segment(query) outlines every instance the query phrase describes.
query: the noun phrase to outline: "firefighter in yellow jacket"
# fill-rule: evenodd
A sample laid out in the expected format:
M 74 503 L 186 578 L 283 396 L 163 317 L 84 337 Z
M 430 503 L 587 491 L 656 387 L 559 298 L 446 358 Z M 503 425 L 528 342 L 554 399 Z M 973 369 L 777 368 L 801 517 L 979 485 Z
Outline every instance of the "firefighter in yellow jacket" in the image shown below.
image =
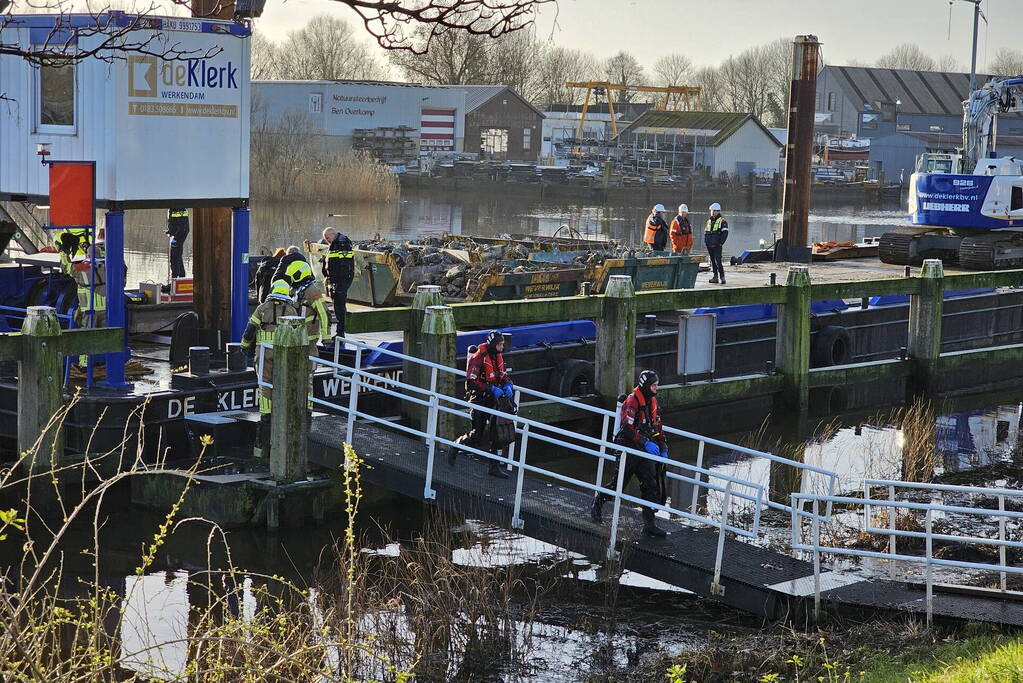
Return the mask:
M 264 342 L 272 345 L 278 322 L 282 317 L 299 316 L 299 308 L 291 296 L 291 288 L 287 282 L 279 279 L 274 282 L 269 295 L 266 300 L 257 307 L 250 318 L 243 334 L 241 345 L 246 351 L 256 345 L 254 356 L 255 366 L 259 368 L 259 355 L 263 354 L 261 381 L 273 384 L 273 349 L 260 347 Z M 260 423 L 254 453 L 255 457 L 262 457 L 268 454 L 270 440 L 270 415 L 272 407 L 272 387 L 260 387 L 259 400 Z

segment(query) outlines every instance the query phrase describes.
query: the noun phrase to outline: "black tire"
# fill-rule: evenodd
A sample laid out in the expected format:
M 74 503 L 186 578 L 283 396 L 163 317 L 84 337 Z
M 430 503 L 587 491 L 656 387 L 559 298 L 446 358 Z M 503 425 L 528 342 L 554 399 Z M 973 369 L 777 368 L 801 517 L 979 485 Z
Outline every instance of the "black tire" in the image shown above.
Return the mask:
M 549 381 L 548 388 L 548 393 L 556 396 L 563 397 L 579 395 L 585 385 L 587 393 L 593 392 L 595 375 L 593 362 L 575 359 L 566 359 L 556 365 Z
M 169 360 L 173 366 L 178 366 L 187 361 L 189 348 L 197 343 L 198 335 L 198 316 L 193 312 L 188 312 L 180 315 L 176 318 L 172 326 Z
M 851 351 L 850 335 L 844 327 L 836 326 L 826 326 L 817 333 L 811 344 L 811 366 L 816 367 L 825 367 L 845 364 L 849 362 Z

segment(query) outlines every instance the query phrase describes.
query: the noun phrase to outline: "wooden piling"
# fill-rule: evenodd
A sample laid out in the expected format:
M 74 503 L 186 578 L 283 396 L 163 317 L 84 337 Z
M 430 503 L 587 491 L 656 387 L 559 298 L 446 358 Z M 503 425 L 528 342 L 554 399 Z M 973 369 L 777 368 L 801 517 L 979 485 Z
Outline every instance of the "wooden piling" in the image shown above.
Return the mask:
M 449 306 L 438 305 L 426 307 L 421 330 L 423 343 L 422 358 L 429 362 L 448 367 L 455 367 L 456 359 L 456 329 L 452 310 Z M 437 370 L 435 389 L 439 395 L 450 396 L 455 395 L 455 374 Z M 450 439 L 454 438 L 454 425 L 449 413 L 437 412 L 437 435 L 443 438 Z M 431 384 L 432 369 L 422 368 L 423 378 L 427 387 Z
M 783 378 L 782 400 L 787 407 L 805 412 L 808 406 L 809 378 L 811 288 L 808 265 L 794 265 L 789 267 L 785 290 L 786 300 L 778 306 L 776 341 L 776 368 Z
M 596 320 L 595 373 L 596 390 L 606 405 L 614 405 L 618 396 L 632 388 L 635 376 L 635 343 L 637 311 L 635 293 L 631 277 L 627 275 L 612 275 L 609 279 L 603 302 L 603 316 Z
M 927 259 L 923 263 L 920 273 L 920 284 L 919 293 L 910 295 L 907 352 L 913 363 L 912 390 L 917 393 L 931 393 L 936 387 L 938 363 L 941 350 L 943 299 L 943 265 L 941 259 Z
M 423 337 L 422 328 L 427 306 L 443 306 L 444 303 L 440 287 L 436 285 L 420 285 L 416 289 L 412 305 L 409 312 L 409 320 L 403 334 L 403 353 L 418 358 L 423 358 Z M 403 381 L 414 386 L 425 388 L 429 387 L 430 373 L 424 372 L 422 366 L 403 360 Z M 426 411 L 423 407 L 407 402 L 402 402 L 402 415 L 414 428 L 423 429 L 426 425 Z
M 308 335 L 304 318 L 297 316 L 287 316 L 279 319 L 273 342 L 272 396 L 270 461 L 271 475 L 277 483 L 288 483 L 305 479 L 308 465 L 307 451 L 308 427 L 307 397 L 309 385 Z
M 23 352 L 20 364 L 18 391 L 18 447 L 20 452 L 32 450 L 38 440 L 39 444 L 34 457 L 30 462 L 30 468 L 33 473 L 44 472 L 60 464 L 64 449 L 63 427 L 60 423 L 50 424 L 54 416 L 61 410 L 63 403 L 63 376 L 59 338 L 61 332 L 55 308 L 42 306 L 29 306 L 22 328 Z

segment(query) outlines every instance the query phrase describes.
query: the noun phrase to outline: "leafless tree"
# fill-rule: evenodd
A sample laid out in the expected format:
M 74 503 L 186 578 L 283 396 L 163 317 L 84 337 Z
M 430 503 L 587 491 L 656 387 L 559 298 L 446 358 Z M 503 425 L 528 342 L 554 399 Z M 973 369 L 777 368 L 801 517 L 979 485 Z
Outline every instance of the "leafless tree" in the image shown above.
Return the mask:
M 386 69 L 370 52 L 367 44 L 362 42 L 348 23 L 341 19 L 325 15 L 314 16 L 303 28 L 291 32 L 285 40 L 272 53 L 276 78 L 300 80 L 342 80 L 349 79 L 366 80 L 386 78 Z
M 1023 51 L 1013 49 L 1008 47 L 1004 47 L 997 50 L 988 65 L 988 71 L 995 75 L 1006 76 L 1014 76 L 1023 74 Z
M 491 42 L 488 51 L 488 82 L 512 86 L 522 97 L 531 102 L 537 102 L 540 98 L 542 90 L 541 73 L 537 65 L 542 62 L 545 46 L 537 41 L 531 30 L 526 30 L 504 36 Z
M 312 151 L 312 126 L 307 114 L 296 110 L 288 110 L 278 117 L 271 116 L 268 108 L 262 100 L 254 95 L 251 110 L 251 131 L 250 162 L 253 176 L 259 176 L 279 190 L 282 197 L 286 196 L 301 174 Z
M 717 67 L 709 66 L 694 70 L 691 84 L 701 88 L 700 103 L 700 109 L 704 111 L 725 111 L 725 85 L 721 72 Z
M 948 54 L 943 56 L 942 56 L 935 61 L 935 70 L 943 72 L 964 72 L 965 70 L 961 62 L 953 55 Z
M 258 31 L 254 31 L 251 41 L 250 71 L 251 79 L 256 80 L 280 79 L 278 65 L 278 48 L 277 44 Z
M 556 104 L 581 104 L 585 90 L 565 87 L 565 82 L 601 80 L 602 76 L 600 68 L 592 54 L 559 46 L 548 46 L 541 52 L 537 69 L 540 90 L 538 98 L 534 103 L 543 108 Z
M 487 82 L 489 73 L 488 64 L 488 38 L 477 35 L 453 30 L 440 32 L 432 36 L 429 50 L 424 53 L 409 51 L 395 51 L 390 54 L 391 64 L 399 70 L 407 80 L 424 82 L 430 84 L 461 85 Z M 421 26 L 420 32 L 425 40 L 433 29 Z
M 624 51 L 620 51 L 615 55 L 604 62 L 605 76 L 609 82 L 624 85 L 642 85 L 645 78 L 645 73 L 643 67 L 633 55 Z M 635 99 L 635 92 L 621 91 L 616 94 L 619 102 L 628 103 Z
M 930 71 L 935 70 L 936 66 L 934 59 L 925 53 L 918 45 L 911 43 L 905 43 L 897 46 L 877 60 L 876 67 L 892 69 L 921 70 Z
M 690 85 L 694 70 L 693 64 L 689 58 L 679 53 L 673 53 L 660 57 L 654 65 L 653 70 L 658 85 L 665 86 L 677 86 Z

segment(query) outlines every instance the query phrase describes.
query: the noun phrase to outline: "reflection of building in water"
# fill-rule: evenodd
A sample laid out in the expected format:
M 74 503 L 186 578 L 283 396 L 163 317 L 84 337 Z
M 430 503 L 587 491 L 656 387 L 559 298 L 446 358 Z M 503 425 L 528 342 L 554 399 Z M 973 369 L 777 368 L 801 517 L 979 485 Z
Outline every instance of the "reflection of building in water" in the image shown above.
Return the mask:
M 416 236 L 424 234 L 437 233 L 462 234 L 462 205 L 444 201 L 438 201 L 429 196 L 412 196 L 402 200 L 399 211 L 399 217 L 398 234 L 405 236 Z
M 1009 457 L 1016 445 L 1019 435 L 1020 404 L 1011 404 L 990 409 L 966 411 L 942 416 L 937 419 L 937 451 L 942 456 L 946 470 L 960 471 L 997 462 Z

